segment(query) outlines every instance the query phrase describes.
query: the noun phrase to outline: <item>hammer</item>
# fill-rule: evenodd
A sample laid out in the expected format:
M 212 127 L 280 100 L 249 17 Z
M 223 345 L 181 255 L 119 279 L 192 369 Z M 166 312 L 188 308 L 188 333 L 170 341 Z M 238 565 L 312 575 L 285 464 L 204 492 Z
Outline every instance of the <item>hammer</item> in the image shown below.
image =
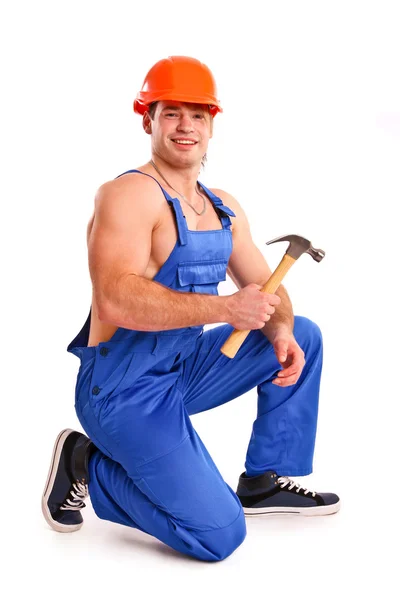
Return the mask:
M 301 236 L 292 234 L 278 237 L 266 243 L 267 245 L 281 241 L 289 241 L 289 245 L 281 261 L 266 283 L 260 291 L 266 293 L 275 293 L 285 275 L 294 263 L 302 254 L 306 253 L 312 256 L 315 261 L 319 262 L 324 258 L 325 254 L 324 250 L 314 248 L 309 240 Z M 226 356 L 233 359 L 251 330 L 237 330 L 235 329 L 225 342 L 221 348 L 221 352 Z

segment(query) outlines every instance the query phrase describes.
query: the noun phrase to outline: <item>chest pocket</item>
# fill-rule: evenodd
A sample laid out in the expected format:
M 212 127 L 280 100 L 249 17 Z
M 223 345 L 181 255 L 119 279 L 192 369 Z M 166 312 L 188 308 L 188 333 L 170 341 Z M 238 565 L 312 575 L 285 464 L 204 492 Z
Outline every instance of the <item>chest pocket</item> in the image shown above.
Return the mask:
M 226 280 L 227 261 L 223 259 L 209 260 L 191 262 L 186 262 L 178 264 L 178 280 L 182 291 L 192 291 L 196 293 L 200 293 L 218 295 L 217 287 L 219 282 Z

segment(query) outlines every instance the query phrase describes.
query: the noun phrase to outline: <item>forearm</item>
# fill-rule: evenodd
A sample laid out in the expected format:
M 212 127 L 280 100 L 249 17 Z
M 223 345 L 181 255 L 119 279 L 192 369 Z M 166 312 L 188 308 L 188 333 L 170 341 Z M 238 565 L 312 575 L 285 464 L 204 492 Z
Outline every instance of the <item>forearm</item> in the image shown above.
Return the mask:
M 275 293 L 277 295 L 281 298 L 281 303 L 275 307 L 275 311 L 269 320 L 261 330 L 267 338 L 271 341 L 277 331 L 281 328 L 285 328 L 293 333 L 294 319 L 292 304 L 288 295 L 284 287 L 280 285 Z
M 124 328 L 142 331 L 154 331 L 188 327 L 221 322 L 225 322 L 226 313 L 224 297 L 188 292 L 178 292 L 151 280 L 132 274 L 120 280 L 113 290 L 109 290 L 106 298 L 99 303 L 101 320 Z

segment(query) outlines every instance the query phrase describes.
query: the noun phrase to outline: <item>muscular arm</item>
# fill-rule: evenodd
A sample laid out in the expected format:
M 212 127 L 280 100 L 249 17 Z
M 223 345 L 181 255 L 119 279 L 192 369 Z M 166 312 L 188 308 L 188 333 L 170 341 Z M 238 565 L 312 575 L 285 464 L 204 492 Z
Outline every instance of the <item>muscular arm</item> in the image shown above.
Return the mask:
M 165 201 L 154 181 L 136 174 L 134 183 L 124 180 L 115 180 L 105 184 L 98 191 L 95 201 L 95 217 L 88 241 L 89 267 L 100 320 L 121 327 L 144 331 L 164 330 L 226 321 L 225 301 L 223 297 L 201 294 L 178 292 L 144 277 L 150 256 L 152 232 L 158 223 L 161 207 Z
M 272 273 L 262 253 L 253 242 L 247 217 L 237 200 L 225 192 L 218 190 L 212 190 L 219 195 L 236 214 L 233 229 L 233 248 L 228 267 L 228 274 L 240 290 L 250 283 L 256 283 L 263 286 L 268 280 Z M 275 312 L 261 330 L 270 341 L 278 330 L 284 328 L 293 332 L 294 319 L 292 305 L 287 292 L 283 285 L 280 285 L 275 293 L 281 298 L 281 303 L 275 307 Z

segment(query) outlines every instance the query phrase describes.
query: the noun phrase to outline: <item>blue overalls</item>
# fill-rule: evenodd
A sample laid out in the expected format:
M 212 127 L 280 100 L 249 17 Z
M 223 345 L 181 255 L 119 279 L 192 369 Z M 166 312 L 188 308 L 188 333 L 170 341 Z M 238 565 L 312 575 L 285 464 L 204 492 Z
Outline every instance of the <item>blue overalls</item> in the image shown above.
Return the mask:
M 188 416 L 216 407 L 241 395 L 257 386 L 258 398 L 257 414 L 248 448 L 245 467 L 248 474 L 255 475 L 273 468 L 280 475 L 306 475 L 312 471 L 322 359 L 322 342 L 319 327 L 304 317 L 295 317 L 294 334 L 306 357 L 306 364 L 297 385 L 281 388 L 271 383 L 281 368 L 270 343 L 260 330 L 252 330 L 234 359 L 226 358 L 219 350 L 234 328 L 225 324 L 204 331 L 202 326 L 160 331 L 136 331 L 119 327 L 110 340 L 87 348 L 91 311 L 85 325 L 67 348 L 81 360 L 76 385 L 76 411 L 82 427 L 97 447 L 89 462 L 89 491 L 94 510 L 100 518 L 139 529 L 157 538 L 176 550 L 202 560 L 217 561 L 227 557 L 243 542 L 246 532 L 244 515 L 238 497 L 224 480 L 194 428 Z M 222 229 L 207 231 L 189 231 L 178 198 L 173 198 L 160 186 L 175 215 L 178 232 L 176 245 L 154 280 L 177 291 L 216 294 L 219 281 L 225 280 L 227 266 L 232 249 L 231 218 L 236 215 L 202 184 L 221 221 Z

